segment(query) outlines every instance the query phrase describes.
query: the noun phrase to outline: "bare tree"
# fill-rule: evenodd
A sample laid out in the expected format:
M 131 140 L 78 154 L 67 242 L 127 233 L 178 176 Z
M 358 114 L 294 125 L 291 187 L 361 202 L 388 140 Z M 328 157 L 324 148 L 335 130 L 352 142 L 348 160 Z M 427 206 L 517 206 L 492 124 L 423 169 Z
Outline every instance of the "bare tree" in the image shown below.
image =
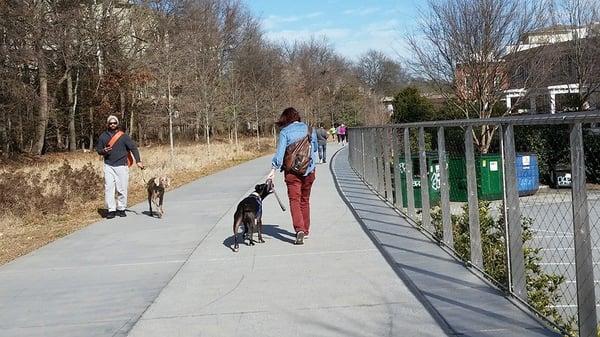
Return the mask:
M 600 0 L 560 0 L 556 7 L 555 22 L 569 28 L 571 33 L 569 39 L 558 48 L 561 57 L 555 70 L 560 73 L 567 84 L 576 83 L 576 88 L 568 87 L 578 98 L 576 104 L 580 110 L 588 106 L 591 97 L 598 94 L 600 86 Z
M 303 112 L 304 119 L 311 123 L 341 121 L 361 124 L 379 108 L 374 97 L 357 78 L 354 65 L 336 53 L 323 38 L 285 45 L 267 41 L 256 18 L 240 0 L 98 0 L 74 1 L 25 0 L 21 1 L 0 1 L 0 150 L 4 154 L 23 151 L 40 154 L 46 151 L 74 150 L 78 147 L 92 147 L 109 114 L 118 114 L 128 133 L 140 142 L 169 141 L 173 154 L 175 141 L 180 138 L 210 143 L 227 132 L 233 140 L 248 130 L 258 140 L 267 135 L 275 134 L 274 121 L 283 108 L 293 105 Z
M 359 58 L 357 65 L 357 73 L 360 79 L 372 92 L 383 95 L 394 95 L 407 80 L 407 76 L 400 63 L 395 61 L 380 51 L 374 50 L 369 50 Z
M 520 57 L 506 58 L 507 55 L 520 52 L 523 44 L 522 38 L 526 33 L 542 26 L 546 19 L 542 1 L 532 0 L 451 0 L 437 1 L 429 0 L 427 11 L 422 13 L 418 33 L 407 37 L 407 41 L 414 55 L 413 69 L 430 80 L 449 101 L 455 102 L 466 118 L 486 118 L 492 116 L 494 109 L 501 100 L 515 72 L 521 72 L 521 79 L 525 86 L 530 86 L 537 76 L 534 71 L 523 71 L 524 67 L 530 70 L 537 69 L 527 65 L 535 58 L 530 54 L 526 60 Z M 473 137 L 481 152 L 487 152 L 496 129 L 491 127 L 483 127 Z M 510 109 L 503 113 L 512 113 Z M 525 95 L 519 99 L 525 99 Z

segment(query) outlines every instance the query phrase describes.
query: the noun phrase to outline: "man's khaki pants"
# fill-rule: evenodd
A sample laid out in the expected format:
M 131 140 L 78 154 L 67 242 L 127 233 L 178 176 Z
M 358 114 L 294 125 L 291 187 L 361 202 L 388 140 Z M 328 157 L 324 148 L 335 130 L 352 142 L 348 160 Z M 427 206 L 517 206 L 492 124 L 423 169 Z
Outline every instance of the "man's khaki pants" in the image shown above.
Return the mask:
M 127 206 L 127 199 L 128 183 L 129 171 L 128 166 L 118 166 L 114 167 L 106 164 L 104 164 L 105 188 L 105 202 L 109 212 L 113 212 L 116 210 L 125 210 Z M 115 189 L 117 194 L 116 203 L 115 200 Z

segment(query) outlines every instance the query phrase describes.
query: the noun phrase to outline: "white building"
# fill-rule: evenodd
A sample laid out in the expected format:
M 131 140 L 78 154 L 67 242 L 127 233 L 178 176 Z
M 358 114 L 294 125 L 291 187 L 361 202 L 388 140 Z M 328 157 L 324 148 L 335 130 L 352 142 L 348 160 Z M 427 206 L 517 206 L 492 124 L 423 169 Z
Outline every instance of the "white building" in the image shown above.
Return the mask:
M 550 66 L 544 79 L 534 87 L 511 87 L 505 91 L 506 107 L 512 108 L 515 102 L 521 100 L 519 107 L 515 107 L 517 113 L 529 113 L 567 111 L 573 110 L 573 105 L 569 103 L 573 101 L 574 97 L 578 97 L 582 90 L 590 90 L 594 91 L 590 96 L 590 100 L 584 103 L 584 107 L 598 107 L 598 99 L 595 86 L 591 88 L 585 86 L 581 88 L 574 67 L 572 57 L 574 45 L 573 40 L 581 40 L 587 49 L 588 57 L 592 57 L 600 52 L 599 40 L 600 34 L 600 23 L 595 23 L 591 25 L 581 27 L 558 25 L 530 32 L 523 37 L 519 46 L 509 47 L 506 56 L 528 53 L 535 54 L 533 49 L 541 47 L 548 48 L 546 55 L 552 55 L 557 61 Z M 592 81 L 600 84 L 600 76 Z M 597 69 L 591 73 L 600 73 L 600 64 Z M 529 96 L 527 102 L 521 101 L 525 96 Z M 593 47 L 598 50 L 590 51 Z

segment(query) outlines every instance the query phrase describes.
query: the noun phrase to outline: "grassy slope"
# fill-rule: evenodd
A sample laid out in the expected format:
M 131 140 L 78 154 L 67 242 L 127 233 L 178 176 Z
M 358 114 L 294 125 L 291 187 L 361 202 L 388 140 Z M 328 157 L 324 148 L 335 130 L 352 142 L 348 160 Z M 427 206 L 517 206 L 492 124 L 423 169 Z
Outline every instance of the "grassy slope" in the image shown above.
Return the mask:
M 9 194 L 7 199 L 15 206 L 0 209 L 0 265 L 26 254 L 46 244 L 71 233 L 101 219 L 98 210 L 104 208 L 104 198 L 102 174 L 102 162 L 96 153 L 79 153 L 53 154 L 41 158 L 4 164 L 0 168 L 0 189 Z M 239 148 L 233 144 L 223 143 L 211 144 L 210 151 L 208 145 L 198 144 L 180 146 L 175 149 L 175 160 L 171 163 L 169 147 L 161 146 L 140 149 L 143 161 L 147 168 L 143 172 L 135 167 L 130 170 L 129 197 L 129 204 L 133 205 L 142 201 L 146 198 L 143 179 L 165 174 L 172 178 L 172 189 L 215 172 L 274 151 L 271 146 L 265 145 L 258 147 L 255 140 L 246 140 L 241 142 Z M 64 166 L 66 160 L 75 173 L 86 165 L 90 165 L 86 179 L 91 181 L 91 189 L 86 183 L 84 198 L 73 193 L 82 187 L 73 186 L 70 193 L 65 185 L 81 185 L 81 181 L 77 182 L 73 174 L 63 174 L 67 177 L 60 182 L 52 181 L 51 177 Z M 42 198 L 53 200 L 48 195 L 59 195 L 67 192 L 60 200 L 60 204 L 50 203 L 47 210 L 42 206 L 26 206 L 42 204 Z M 44 192 L 28 191 L 26 185 L 36 186 L 35 176 L 39 174 Z M 10 172 L 16 178 L 11 182 L 6 179 Z M 18 187 L 20 178 L 23 184 Z

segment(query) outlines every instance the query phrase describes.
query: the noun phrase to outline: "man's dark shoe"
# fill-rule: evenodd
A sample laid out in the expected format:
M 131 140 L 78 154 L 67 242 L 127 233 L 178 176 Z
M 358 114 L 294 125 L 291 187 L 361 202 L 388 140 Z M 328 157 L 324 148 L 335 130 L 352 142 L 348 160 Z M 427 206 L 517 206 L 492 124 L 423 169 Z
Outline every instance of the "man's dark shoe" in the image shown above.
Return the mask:
M 305 234 L 303 231 L 300 231 L 296 233 L 296 239 L 295 243 L 296 245 L 300 245 L 304 244 L 304 240 Z
M 125 210 L 117 210 L 116 212 L 116 216 L 117 215 L 120 217 L 125 217 L 127 216 Z
M 109 211 L 106 216 L 106 219 L 111 219 L 115 218 L 116 214 L 116 212 L 114 211 Z

